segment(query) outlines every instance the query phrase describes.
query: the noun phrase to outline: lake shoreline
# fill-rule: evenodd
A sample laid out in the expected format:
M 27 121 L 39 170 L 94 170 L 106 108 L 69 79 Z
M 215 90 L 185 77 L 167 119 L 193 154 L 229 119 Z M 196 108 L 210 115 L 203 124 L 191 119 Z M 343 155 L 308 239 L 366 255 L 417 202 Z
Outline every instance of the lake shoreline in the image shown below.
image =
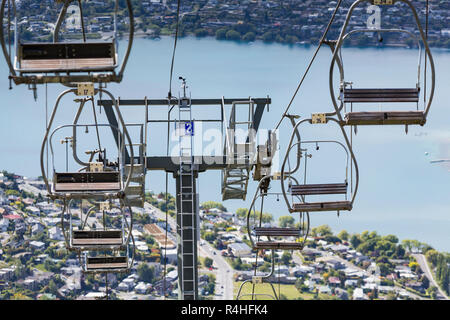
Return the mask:
M 261 40 L 250 41 L 250 42 L 240 40 L 218 39 L 213 36 L 208 36 L 200 37 L 193 35 L 186 35 L 188 36 L 179 37 L 178 41 L 185 39 L 200 40 L 205 39 L 210 40 L 214 40 L 219 42 L 223 42 L 234 43 L 240 45 L 248 45 L 250 46 L 254 44 L 273 45 L 278 45 L 285 46 L 289 48 L 303 48 L 307 49 L 311 47 L 317 47 L 318 44 L 314 43 L 315 44 L 304 42 L 304 41 L 292 44 L 277 42 L 268 42 Z M 344 45 L 343 48 L 364 49 L 374 49 L 378 50 L 393 49 L 404 49 L 413 50 L 418 48 L 400 44 L 396 45 L 389 45 L 374 47 L 362 46 Z M 137 34 L 135 32 L 134 39 L 141 39 L 159 41 L 164 38 L 169 38 L 174 39 L 174 36 L 162 35 L 157 37 L 151 36 L 145 33 L 141 33 Z M 429 47 L 433 51 L 437 51 L 450 52 L 450 48 L 434 47 Z M 124 35 L 117 38 L 120 40 L 127 40 L 128 36 Z

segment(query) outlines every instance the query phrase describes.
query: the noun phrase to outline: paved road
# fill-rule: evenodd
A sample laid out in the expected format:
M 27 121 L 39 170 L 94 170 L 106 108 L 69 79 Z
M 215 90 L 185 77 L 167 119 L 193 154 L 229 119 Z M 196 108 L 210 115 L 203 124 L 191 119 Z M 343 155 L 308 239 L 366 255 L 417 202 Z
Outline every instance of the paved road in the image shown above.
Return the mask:
M 423 254 L 413 254 L 413 255 L 417 261 L 421 269 L 429 280 L 431 285 L 435 286 L 438 289 L 436 298 L 439 300 L 449 300 L 449 299 L 445 294 L 443 291 L 436 282 L 429 267 L 425 257 Z
M 215 300 L 233 300 L 233 270 L 226 261 L 220 254 L 220 251 L 216 250 L 206 241 L 201 240 L 198 246 L 200 255 L 206 257 L 210 257 L 213 261 L 214 272 L 216 276 Z M 146 202 L 144 207 L 147 211 L 151 211 L 157 218 L 165 220 L 165 213 L 150 204 Z M 168 219 L 168 223 L 172 230 L 175 231 L 176 227 L 175 219 L 169 216 Z
M 216 277 L 215 300 L 233 300 L 233 291 L 234 287 L 233 278 L 234 272 L 231 266 L 227 262 L 220 254 L 220 251 L 215 249 L 206 241 L 202 241 L 200 247 L 199 245 L 200 251 L 204 255 L 214 260 L 213 265 Z

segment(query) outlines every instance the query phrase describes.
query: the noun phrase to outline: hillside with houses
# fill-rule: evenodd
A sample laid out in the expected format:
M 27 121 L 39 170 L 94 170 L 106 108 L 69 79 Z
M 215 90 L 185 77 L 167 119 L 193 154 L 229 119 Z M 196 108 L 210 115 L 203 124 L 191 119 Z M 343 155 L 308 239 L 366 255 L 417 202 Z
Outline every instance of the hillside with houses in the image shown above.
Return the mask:
M 222 40 L 250 42 L 257 40 L 289 44 L 317 44 L 329 20 L 338 1 L 312 0 L 303 1 L 287 0 L 187 0 L 181 2 L 179 37 L 190 35 L 200 37 L 210 36 Z M 140 1 L 134 0 L 133 4 L 136 21 L 136 35 L 154 38 L 163 35 L 173 35 L 175 31 L 177 6 L 177 0 L 156 0 Z M 25 0 L 16 1 L 18 9 L 18 22 L 22 41 L 51 41 L 53 29 L 58 13 L 58 8 L 52 0 L 39 1 Z M 111 37 L 114 29 L 114 23 L 112 15 L 114 11 L 114 1 L 89 1 L 84 4 L 84 12 L 87 37 L 91 39 Z M 430 2 L 430 13 L 428 35 L 430 47 L 450 48 L 450 2 L 443 0 Z M 395 6 L 388 6 L 382 13 L 382 28 L 395 28 L 400 26 L 407 31 L 419 34 L 409 11 L 404 11 Z M 389 46 L 415 46 L 408 34 L 394 33 L 384 36 L 383 43 Z M 345 0 L 342 9 L 337 12 L 336 19 L 329 33 L 329 39 L 336 39 L 352 1 Z M 370 14 L 363 7 L 357 8 L 351 23 L 351 28 L 366 28 Z M 349 40 L 348 44 L 353 46 L 380 45 L 377 35 L 369 37 L 355 37 Z M 120 34 L 127 32 L 129 23 L 125 9 L 124 1 L 120 1 L 121 9 L 119 13 L 117 27 Z M 80 30 L 64 24 L 62 36 L 67 39 L 81 39 Z M 421 23 L 425 26 L 425 1 L 415 2 L 417 10 L 421 16 Z
M 386 299 L 446 299 L 449 293 L 449 273 L 450 254 L 438 252 L 428 245 L 415 240 L 400 240 L 394 235 L 381 236 L 374 231 L 351 234 L 343 230 L 336 235 L 327 225 L 312 228 L 304 250 L 300 252 L 276 251 L 275 269 L 271 280 L 282 288 L 280 297 L 286 299 L 341 299 L 345 300 Z M 104 296 L 106 289 L 104 276 L 83 275 L 77 255 L 66 250 L 61 227 L 62 204 L 47 202 L 44 184 L 40 179 L 32 179 L 3 171 L 0 176 L 0 299 L 97 299 Z M 108 282 L 111 299 L 119 299 L 177 299 L 177 258 L 175 224 L 174 219 L 175 199 L 170 195 L 149 193 L 144 208 L 133 208 L 136 257 L 130 274 L 108 275 Z M 230 213 L 221 203 L 203 202 L 200 210 L 201 226 L 199 286 L 202 299 L 222 299 L 228 296 L 234 298 L 239 285 L 256 273 L 263 275 L 270 271 L 268 251 L 257 258 L 250 246 L 246 228 L 246 209 L 239 209 Z M 282 217 L 275 222 L 270 214 L 264 213 L 265 226 L 291 225 L 295 222 L 288 217 Z M 95 215 L 87 222 L 92 229 L 102 227 L 102 215 Z M 225 285 L 223 275 L 233 280 L 232 286 Z M 73 219 L 81 214 L 74 209 Z M 111 219 L 119 218 L 112 213 Z M 168 219 L 166 223 L 166 208 Z

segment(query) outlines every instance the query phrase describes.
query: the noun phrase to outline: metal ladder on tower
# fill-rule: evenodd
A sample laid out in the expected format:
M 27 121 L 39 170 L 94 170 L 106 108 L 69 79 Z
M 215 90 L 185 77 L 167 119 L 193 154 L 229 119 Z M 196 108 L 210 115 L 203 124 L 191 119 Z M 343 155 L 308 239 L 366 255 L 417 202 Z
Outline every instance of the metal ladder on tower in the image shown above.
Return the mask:
M 180 151 L 179 162 L 178 191 L 179 207 L 177 221 L 177 225 L 179 237 L 179 254 L 181 259 L 179 268 L 180 282 L 181 287 L 180 289 L 182 300 L 193 300 L 197 298 L 197 268 L 195 254 L 196 256 L 196 231 L 197 233 L 195 214 L 196 216 L 196 199 L 194 171 L 193 139 L 194 131 L 191 108 L 191 99 L 186 97 L 186 86 L 184 78 L 183 80 L 184 96 L 179 101 L 179 114 L 177 126 L 179 138 L 179 145 Z
M 222 191 L 222 200 L 235 199 L 240 199 L 245 200 L 246 198 L 249 176 L 251 171 L 253 158 L 255 154 L 255 138 L 253 135 L 253 126 L 254 102 L 250 97 L 249 100 L 243 101 L 237 101 L 233 102 L 231 112 L 229 124 L 228 123 L 225 145 L 225 153 L 227 156 L 228 167 L 223 170 Z M 248 117 L 247 121 L 237 121 L 236 111 L 238 105 L 248 105 Z M 236 143 L 236 132 L 237 126 L 242 126 L 246 126 L 247 133 L 247 139 L 245 143 Z
M 133 158 L 133 171 L 131 177 L 130 184 L 125 191 L 125 194 L 127 202 L 130 206 L 139 207 L 143 208 L 145 201 L 145 181 L 147 169 L 147 126 L 142 124 L 126 124 L 127 128 L 132 127 L 137 127 L 140 129 L 139 134 L 139 143 L 125 144 L 125 148 L 133 148 L 135 155 L 137 154 L 140 156 Z M 128 160 L 124 167 L 124 175 L 127 176 L 131 169 L 131 159 L 129 164 Z M 146 117 L 148 120 L 148 106 L 146 106 Z M 134 148 L 139 148 L 137 153 Z M 118 102 L 120 105 L 120 100 Z

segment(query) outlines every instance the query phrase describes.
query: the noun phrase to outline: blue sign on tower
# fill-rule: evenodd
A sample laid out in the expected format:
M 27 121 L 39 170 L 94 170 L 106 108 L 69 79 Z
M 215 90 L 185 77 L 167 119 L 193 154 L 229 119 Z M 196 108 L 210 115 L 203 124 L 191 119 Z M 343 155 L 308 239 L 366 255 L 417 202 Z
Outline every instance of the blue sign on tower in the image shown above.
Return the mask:
M 190 136 L 194 136 L 194 122 L 192 121 L 188 122 L 185 122 L 185 135 Z

